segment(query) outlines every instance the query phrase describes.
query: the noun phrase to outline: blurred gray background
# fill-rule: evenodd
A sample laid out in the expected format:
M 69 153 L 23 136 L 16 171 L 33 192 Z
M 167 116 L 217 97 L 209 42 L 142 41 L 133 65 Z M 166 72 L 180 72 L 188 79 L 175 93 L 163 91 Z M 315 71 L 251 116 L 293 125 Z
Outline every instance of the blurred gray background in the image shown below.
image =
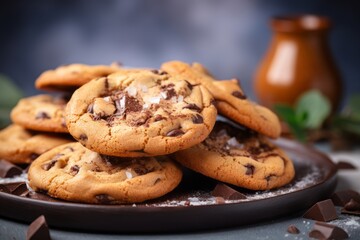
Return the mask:
M 91 0 L 18 1 L 14 0 L 0 2 L 0 72 L 7 75 L 29 95 L 37 92 L 33 86 L 34 80 L 42 71 L 66 64 L 77 62 L 91 64 L 109 64 L 114 61 L 119 61 L 128 66 L 157 68 L 164 61 L 177 59 L 189 62 L 199 61 L 209 68 L 220 79 L 235 77 L 240 78 L 247 93 L 253 98 L 252 81 L 256 68 L 266 51 L 272 34 L 269 25 L 269 19 L 275 15 L 297 13 L 309 13 L 329 16 L 334 23 L 329 39 L 333 54 L 342 74 L 345 84 L 345 91 L 347 95 L 360 92 L 360 4 L 357 0 L 341 1 L 327 1 L 311 0 L 297 1 L 279 0 L 275 1 L 263 0 L 184 0 L 118 0 L 95 1 Z

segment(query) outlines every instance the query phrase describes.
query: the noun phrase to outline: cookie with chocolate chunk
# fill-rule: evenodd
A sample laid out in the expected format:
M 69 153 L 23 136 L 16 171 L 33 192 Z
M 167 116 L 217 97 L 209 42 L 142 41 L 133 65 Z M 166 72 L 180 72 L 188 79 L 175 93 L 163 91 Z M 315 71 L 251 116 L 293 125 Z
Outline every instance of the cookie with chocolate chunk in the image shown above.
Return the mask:
M 241 129 L 226 123 L 221 122 L 217 122 L 213 130 L 207 139 L 201 143 L 191 148 L 174 153 L 174 158 L 183 165 L 195 171 L 212 178 L 237 186 L 253 190 L 266 190 L 280 187 L 290 182 L 296 173 L 292 162 L 283 151 L 268 141 L 265 137 L 246 129 Z
M 165 155 L 197 144 L 204 140 L 212 129 L 216 119 L 217 112 L 209 92 L 201 85 L 192 85 L 181 77 L 156 70 L 139 70 L 125 73 L 121 72 L 91 81 L 75 91 L 66 108 L 66 119 L 68 128 L 71 135 L 88 148 L 99 153 L 114 156 L 131 157 Z
M 24 127 L 28 129 L 40 131 L 51 132 L 67 133 L 68 131 L 64 117 L 64 111 L 68 100 L 65 96 L 57 97 L 45 94 L 42 94 L 21 99 L 13 109 L 11 113 L 11 118 L 13 122 Z
M 26 163 L 30 163 L 40 155 L 45 152 L 57 146 L 73 141 L 71 137 L 67 137 L 63 135 L 50 134 L 40 133 L 32 131 L 27 130 L 19 125 L 13 124 L 0 131 L 0 159 L 4 159 L 10 162 L 18 164 Z
M 28 174 L 29 182 L 30 187 L 36 191 L 47 192 L 47 194 L 53 197 L 69 201 L 102 204 L 136 203 L 162 196 L 171 191 L 181 182 L 182 174 L 180 167 L 174 162 L 165 156 L 145 158 L 141 157 L 137 158 L 123 158 L 101 155 L 84 147 L 79 143 L 70 143 L 58 147 L 42 155 L 31 164 Z
M 249 100 L 246 97 L 236 80 L 216 81 L 207 70 L 205 67 L 198 63 L 191 65 L 178 61 L 164 63 L 161 67 L 161 69 L 171 74 L 177 74 L 181 76 L 192 84 L 201 84 L 206 87 L 216 100 L 216 106 L 220 114 L 221 114 L 253 130 L 269 137 L 276 138 L 280 136 L 281 130 L 279 119 L 272 111 Z
M 42 90 L 65 91 L 73 91 L 84 84 L 95 78 L 103 77 L 115 72 L 121 69 L 118 64 L 113 64 L 109 66 L 103 65 L 94 65 L 94 66 L 82 64 L 72 64 L 70 65 L 61 66 L 53 70 L 46 71 L 40 75 L 37 79 L 35 83 L 36 88 Z

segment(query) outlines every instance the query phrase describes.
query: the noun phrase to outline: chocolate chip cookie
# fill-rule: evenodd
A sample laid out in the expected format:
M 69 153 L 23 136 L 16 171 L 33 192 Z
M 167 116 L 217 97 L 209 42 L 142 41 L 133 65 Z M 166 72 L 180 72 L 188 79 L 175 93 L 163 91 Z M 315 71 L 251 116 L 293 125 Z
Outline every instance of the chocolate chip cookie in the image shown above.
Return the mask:
M 273 138 L 279 137 L 281 130 L 279 119 L 272 111 L 249 100 L 248 100 L 238 84 L 236 80 L 220 81 L 216 81 L 207 70 L 207 69 L 198 63 L 194 63 L 192 66 L 188 64 L 178 61 L 164 63 L 161 67 L 161 69 L 171 74 L 177 74 L 181 76 L 192 84 L 201 84 L 206 87 L 216 100 L 216 106 L 220 114 L 230 118 L 235 121 L 253 130 Z
M 18 164 L 29 163 L 35 159 L 40 155 L 45 152 L 57 146 L 74 141 L 69 137 L 60 135 L 50 134 L 37 133 L 33 131 L 25 130 L 27 129 L 15 124 L 13 124 L 0 131 L 0 158 Z
M 82 64 L 70 64 L 72 65 L 61 66 L 53 70 L 48 70 L 41 74 L 37 79 L 35 83 L 36 88 L 43 90 L 66 91 L 72 91 L 76 89 L 86 83 L 95 78 L 106 76 L 117 71 L 121 69 L 118 64 L 113 64 L 109 66 L 103 65 L 97 65 L 93 66 Z
M 214 179 L 241 187 L 253 190 L 266 190 L 280 187 L 290 182 L 295 175 L 293 163 L 282 150 L 277 147 L 270 142 L 263 136 L 249 130 L 237 128 L 229 124 L 222 122 L 217 122 L 213 130 L 207 139 L 201 143 L 191 148 L 174 153 L 174 158 L 183 165 L 191 169 Z
M 64 117 L 64 111 L 68 100 L 67 97 L 57 97 L 45 94 L 33 96 L 21 99 L 11 112 L 11 118 L 13 122 L 24 127 L 28 129 L 40 131 L 52 132 L 67 133 L 68 131 Z
M 102 204 L 108 204 L 131 203 L 141 202 L 162 196 L 171 191 L 180 183 L 182 176 L 182 172 L 178 165 L 165 156 L 145 158 L 126 158 L 112 157 L 101 155 L 86 148 L 79 143 L 70 143 L 58 147 L 42 155 L 31 164 L 28 174 L 29 182 L 30 187 L 36 191 L 47 192 L 47 194 L 53 197 L 69 201 Z
M 216 119 L 217 112 L 211 95 L 202 85 L 192 84 L 180 76 L 167 74 L 166 72 L 155 70 L 138 70 L 140 71 L 119 72 L 106 77 L 93 80 L 79 88 L 73 95 L 66 108 L 66 119 L 69 133 L 86 147 L 102 154 L 116 156 L 131 157 L 165 155 L 197 144 L 204 140 L 212 129 Z

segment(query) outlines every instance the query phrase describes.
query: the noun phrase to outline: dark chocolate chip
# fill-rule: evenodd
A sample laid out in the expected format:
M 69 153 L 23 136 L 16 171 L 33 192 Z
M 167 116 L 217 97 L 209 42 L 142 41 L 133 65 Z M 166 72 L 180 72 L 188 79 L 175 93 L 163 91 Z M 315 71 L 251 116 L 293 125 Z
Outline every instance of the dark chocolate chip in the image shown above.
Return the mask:
M 133 168 L 134 172 L 138 175 L 143 175 L 148 173 L 152 171 L 153 169 L 150 170 L 148 169 L 144 166 L 138 166 Z
M 353 169 L 357 169 L 355 168 L 357 167 L 352 164 L 348 162 L 344 161 L 339 161 L 336 165 L 337 169 L 341 170 L 344 169 L 350 170 Z
M 241 92 L 239 91 L 235 91 L 231 93 L 233 94 L 232 95 L 237 98 L 242 99 L 247 99 L 247 96 Z
M 177 95 L 176 91 L 172 88 L 170 89 L 169 89 L 166 91 L 167 95 L 166 93 L 166 98 L 164 99 L 168 100 L 172 98 L 172 97 L 176 97 Z
M 178 129 L 172 129 L 174 130 L 170 130 L 166 135 L 166 136 L 173 137 L 181 135 L 185 134 L 184 133 L 182 130 Z
M 109 84 L 108 79 L 109 78 L 105 77 L 104 84 L 106 89 L 110 88 L 109 87 Z
M 193 116 L 192 119 L 193 123 L 195 124 L 199 124 L 203 123 L 203 117 L 199 114 L 197 114 Z
M 185 106 L 184 105 L 183 109 L 188 109 L 193 110 L 199 112 L 201 112 L 201 108 L 199 107 L 195 104 L 189 104 Z
M 334 193 L 331 197 L 331 198 L 333 202 L 336 206 L 345 206 L 346 202 L 347 203 L 352 199 L 356 200 L 354 201 L 360 202 L 360 195 L 358 192 L 351 190 L 342 190 L 344 191 L 339 191 Z
M 251 165 L 252 164 L 247 164 L 246 166 L 245 164 L 246 170 L 245 174 L 248 175 L 253 175 L 255 170 L 255 166 Z
M 221 197 L 228 200 L 233 200 L 246 199 L 246 196 L 225 184 L 221 183 L 218 183 L 215 187 L 213 191 L 210 193 L 215 197 Z
M 344 209 L 348 211 L 360 211 L 360 203 L 353 199 L 352 199 L 347 203 L 345 204 Z
M 347 233 L 341 228 L 337 226 L 329 224 L 322 222 L 316 222 L 313 227 L 313 228 L 309 233 L 309 237 L 312 238 L 324 240 L 331 239 L 335 240 L 346 239 L 349 237 Z
M 95 197 L 97 201 L 101 204 L 111 204 L 113 202 L 113 198 L 110 196 L 106 194 L 98 194 L 100 195 L 96 195 Z
M 299 234 L 300 232 L 298 228 L 294 225 L 289 225 L 287 229 L 287 232 L 293 234 Z
M 26 239 L 29 240 L 51 240 L 51 239 L 48 226 L 45 218 L 42 214 L 41 216 L 31 223 L 27 231 Z
M 159 75 L 164 75 L 168 74 L 166 71 L 154 69 L 153 70 L 149 70 L 153 73 Z
M 330 199 L 329 199 L 322 201 L 318 202 L 309 209 L 303 216 L 305 218 L 311 219 L 319 221 L 325 221 L 325 222 L 333 220 L 338 218 L 335 207 L 333 203 Z
M 9 178 L 22 174 L 22 172 L 23 172 L 21 168 L 5 160 L 0 160 L 0 177 L 3 178 Z
M 70 169 L 70 173 L 73 177 L 74 176 L 79 172 L 80 168 L 78 165 L 74 165 L 73 166 L 72 165 Z
M 35 117 L 35 119 L 50 119 L 50 116 L 45 112 L 41 111 L 37 113 Z
M 40 156 L 39 154 L 35 153 L 31 153 L 29 157 L 31 160 L 34 160 Z
M 82 134 L 79 136 L 79 140 L 82 141 L 83 141 L 83 142 L 88 140 L 88 138 L 86 134 Z
M 46 163 L 41 166 L 43 170 L 47 171 L 49 170 L 56 164 L 57 160 L 55 159 L 51 160 L 50 162 Z

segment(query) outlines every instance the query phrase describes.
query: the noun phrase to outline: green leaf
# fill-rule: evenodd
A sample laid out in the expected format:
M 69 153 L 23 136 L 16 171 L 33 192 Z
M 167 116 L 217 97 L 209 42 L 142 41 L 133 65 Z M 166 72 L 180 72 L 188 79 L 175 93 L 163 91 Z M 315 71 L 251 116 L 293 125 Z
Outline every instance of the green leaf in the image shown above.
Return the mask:
M 18 101 L 22 96 L 23 95 L 16 85 L 15 85 L 5 76 L 0 74 L 0 109 L 8 108 L 7 109 L 14 107 Z
M 358 135 L 360 136 L 360 120 L 358 119 L 353 118 L 345 116 L 338 116 L 334 118 L 332 124 L 333 122 L 333 127 L 343 130 L 343 131 Z
M 309 129 L 316 129 L 320 127 L 324 121 L 329 115 L 331 110 L 331 105 L 328 99 L 317 90 L 310 90 L 302 95 L 299 99 L 296 104 L 295 111 L 296 117 L 303 127 Z
M 295 138 L 304 143 L 306 139 L 305 130 L 302 126 L 301 122 L 299 120 L 296 116 L 295 110 L 291 107 L 286 105 L 280 104 L 275 104 L 274 107 L 275 112 L 279 115 L 281 119 L 285 121 L 288 125 L 290 129 L 290 131 L 294 134 Z
M 349 116 L 349 117 L 358 119 L 360 122 L 360 95 L 352 95 L 354 96 L 350 96 L 348 104 L 345 107 L 342 115 Z

